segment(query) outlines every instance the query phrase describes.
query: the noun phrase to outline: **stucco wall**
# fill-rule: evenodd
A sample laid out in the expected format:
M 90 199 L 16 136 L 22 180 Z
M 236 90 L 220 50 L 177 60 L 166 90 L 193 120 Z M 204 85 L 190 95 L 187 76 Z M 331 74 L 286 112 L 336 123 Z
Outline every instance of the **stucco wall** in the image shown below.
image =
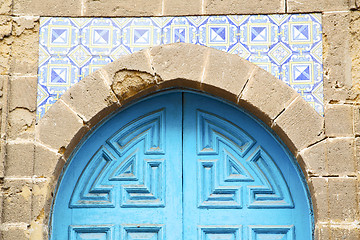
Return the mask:
M 39 22 L 39 16 L 62 16 L 66 17 L 87 16 L 160 16 L 195 15 L 296 13 L 321 12 L 323 17 L 323 26 L 324 96 L 325 112 L 324 137 L 304 150 L 295 153 L 300 161 L 306 161 L 310 164 L 304 171 L 315 199 L 316 239 L 360 239 L 359 210 L 360 113 L 359 103 L 360 99 L 360 16 L 356 6 L 360 4 L 353 0 L 320 0 L 315 2 L 310 0 L 256 0 L 252 1 L 218 0 L 198 0 L 186 1 L 152 0 L 148 1 L 138 0 L 121 1 L 65 0 L 61 1 L 49 0 L 45 2 L 41 0 L 0 0 L 0 66 L 1 134 L 0 175 L 2 187 L 1 196 L 2 200 L 1 211 L 1 233 L 3 239 L 42 239 L 46 231 L 48 210 L 45 206 L 51 193 L 48 186 L 58 175 L 51 166 L 60 171 L 63 160 L 58 161 L 64 152 L 62 148 L 53 149 L 36 141 L 36 94 Z M 38 160 L 48 158 L 48 162 Z

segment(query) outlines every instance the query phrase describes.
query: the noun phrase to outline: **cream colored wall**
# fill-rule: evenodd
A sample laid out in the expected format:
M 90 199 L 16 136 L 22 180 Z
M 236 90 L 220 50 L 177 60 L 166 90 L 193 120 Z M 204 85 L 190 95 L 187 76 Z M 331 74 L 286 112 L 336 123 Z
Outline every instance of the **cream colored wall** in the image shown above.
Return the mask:
M 61 149 L 53 150 L 35 140 L 35 123 L 39 16 L 62 16 L 66 17 L 87 16 L 143 16 L 231 14 L 256 14 L 322 12 L 323 17 L 324 73 L 324 95 L 325 113 L 324 138 L 310 147 L 298 153 L 298 161 L 307 161 L 309 166 L 305 170 L 316 202 L 315 209 L 317 226 L 316 239 L 360 239 L 359 210 L 360 112 L 360 47 L 360 12 L 356 10 L 360 3 L 355 0 L 268 0 L 196 0 L 191 1 L 169 0 L 61 0 L 0 0 L 0 66 L 1 132 L 0 177 L 2 186 L 1 191 L 1 234 L 3 239 L 42 239 L 47 222 L 46 198 L 52 194 L 47 190 L 50 183 L 56 181 L 54 176 L 58 176 L 49 165 L 58 164 L 57 172 L 61 170 L 62 163 L 57 160 L 63 153 Z M 46 158 L 49 162 L 37 161 Z

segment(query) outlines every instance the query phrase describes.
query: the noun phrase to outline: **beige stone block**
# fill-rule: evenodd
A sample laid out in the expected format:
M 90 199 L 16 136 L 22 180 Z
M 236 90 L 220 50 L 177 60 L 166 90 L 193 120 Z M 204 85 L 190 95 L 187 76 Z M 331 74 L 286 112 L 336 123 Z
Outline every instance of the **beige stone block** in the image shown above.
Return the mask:
M 355 160 L 357 171 L 360 172 L 360 138 L 356 138 L 355 141 Z M 360 190 L 359 193 L 360 195 Z
M 354 227 L 353 224 L 349 223 L 347 226 L 346 224 L 331 226 L 329 227 L 330 237 L 329 239 L 344 239 L 353 240 L 360 239 L 360 235 L 359 228 Z
M 354 115 L 353 113 L 354 121 L 354 133 L 356 137 L 360 137 L 360 107 L 358 106 L 354 106 Z
M 329 214 L 328 195 L 329 197 L 328 188 L 328 180 L 325 178 L 321 178 L 315 177 L 310 179 L 309 185 L 312 199 L 313 203 L 315 217 L 316 217 L 317 221 L 328 221 L 329 219 Z
M 38 60 L 39 48 L 38 50 L 39 42 L 39 22 L 34 20 L 34 28 L 30 29 L 26 29 L 21 32 L 21 28 L 17 28 L 18 36 L 13 38 L 11 54 L 11 60 L 10 62 L 12 75 L 21 75 L 19 76 L 29 75 L 36 76 L 38 68 Z
M 353 127 L 353 106 L 351 105 L 345 105 L 335 104 L 337 105 L 332 104 L 329 104 L 325 105 L 325 132 L 327 136 L 334 137 L 350 137 L 354 136 Z
M 9 139 L 23 138 L 24 139 L 33 139 L 34 135 L 35 122 L 36 116 L 36 112 L 31 112 L 26 109 L 21 108 L 17 108 L 8 113 L 8 121 L 7 134 Z
M 44 16 L 81 16 L 81 1 L 73 0 L 65 0 L 61 1 L 53 0 L 45 0 L 47 1 L 39 0 L 32 0 L 30 5 L 29 0 L 17 0 L 13 2 L 13 13 L 16 15 Z
M 34 143 L 8 143 L 6 147 L 6 153 L 7 153 L 5 165 L 5 176 L 26 177 L 30 177 L 33 175 L 34 153 Z
M 10 78 L 10 86 L 9 107 L 9 111 L 11 111 L 15 109 L 16 108 L 23 108 L 27 109 L 32 112 L 36 110 L 37 85 L 37 77 L 14 77 Z
M 2 240 L 29 240 L 28 235 L 29 234 L 27 229 L 15 228 L 9 228 L 11 229 L 3 230 L 2 229 L 1 234 Z
M 152 65 L 156 73 L 163 81 L 179 79 L 191 80 L 195 84 L 199 84 L 203 73 L 203 69 L 205 66 L 205 59 L 207 55 L 208 51 L 210 51 L 208 47 L 199 46 L 191 44 L 181 43 L 176 43 L 174 44 L 164 45 L 150 49 L 150 52 L 152 60 Z
M 330 239 L 329 226 L 327 225 L 316 225 L 315 230 L 315 238 L 313 239 L 320 240 L 328 240 Z
M 353 138 L 333 138 L 335 139 L 330 138 L 327 142 L 327 149 L 328 165 L 329 175 L 338 175 L 343 176 L 350 175 L 355 176 L 356 172 L 355 153 L 354 140 Z
M 324 103 L 334 102 L 334 103 L 352 98 L 350 91 L 352 85 L 351 72 L 352 71 L 350 41 L 351 37 L 350 32 L 350 12 L 337 12 L 333 13 L 324 13 L 322 16 L 323 30 L 323 49 L 324 81 Z
M 204 9 L 206 14 L 217 14 L 215 15 L 222 14 L 258 14 L 279 13 L 285 13 L 285 1 L 279 0 L 257 0 L 253 1 L 239 0 L 204 0 Z
M 0 75 L 6 75 L 10 74 L 10 55 L 11 49 L 12 39 L 8 38 L 3 38 L 5 39 L 0 40 Z
M 81 139 L 88 130 L 88 129 L 83 123 L 80 117 L 61 101 L 57 101 L 47 112 L 40 120 L 36 128 L 36 137 L 39 141 L 48 146 L 57 150 L 62 154 L 66 149 L 74 147 L 71 142 L 75 144 Z
M 115 95 L 112 91 L 110 87 L 101 76 L 99 72 L 97 72 L 89 76 L 88 76 L 81 81 L 76 84 L 67 91 L 61 98 L 62 100 L 78 113 L 85 122 L 90 122 L 93 126 L 101 120 L 101 119 L 109 114 L 120 106 L 118 100 Z
M 136 71 L 148 73 L 153 75 L 155 74 L 150 63 L 148 49 L 146 49 L 134 53 L 130 55 L 126 55 L 122 56 L 114 62 L 110 63 L 103 67 L 104 71 L 100 72 L 102 73 L 104 78 L 108 78 L 109 83 L 112 83 L 116 73 L 122 70 Z
M 317 0 L 315 5 L 313 0 L 288 0 L 287 3 L 287 11 L 290 13 L 315 12 L 336 11 L 341 11 L 350 10 L 349 1 L 350 0 Z
M 198 15 L 202 14 L 202 1 L 200 0 L 175 0 L 177 1 L 171 0 L 164 0 L 164 9 L 163 11 L 164 15 L 174 16 L 185 15 Z
M 353 221 L 358 218 L 357 205 L 357 185 L 356 178 L 329 178 L 329 216 L 332 221 Z
M 84 16 L 113 16 L 111 17 L 118 16 L 160 16 L 162 13 L 162 0 L 127 0 L 123 1 L 111 0 L 96 0 L 98 1 L 90 0 L 85 0 L 84 7 L 85 5 L 84 12 Z
M 11 17 L 7 16 L 0 16 L 0 40 L 1 40 L 6 37 L 10 36 L 12 32 L 13 22 Z M 1 7 L 0 9 L 1 11 Z
M 10 15 L 12 11 L 12 0 L 1 0 L 0 3 L 0 15 Z
M 35 147 L 34 171 L 34 175 L 38 177 L 49 177 L 53 176 L 54 172 L 57 168 L 58 164 L 59 164 L 61 155 L 53 150 L 50 149 L 40 144 L 36 144 Z
M 51 191 L 48 180 L 40 182 L 36 182 L 33 184 L 33 188 L 32 209 L 31 218 L 32 220 L 36 219 L 38 221 L 44 220 L 45 216 L 44 217 L 45 212 L 47 213 L 51 211 L 51 204 L 52 200 L 50 192 Z
M 310 177 L 313 176 L 321 176 L 328 175 L 328 171 L 326 155 L 327 147 L 326 149 L 326 144 L 327 140 L 325 140 L 315 144 L 310 147 L 305 149 L 300 152 L 297 158 L 300 165 L 303 165 L 306 170 L 306 172 Z
M 223 96 L 228 99 L 232 97 L 236 103 L 238 96 L 244 87 L 245 84 L 249 78 L 254 68 L 254 65 L 236 55 L 226 53 L 226 52 L 211 49 L 209 53 L 205 67 L 205 73 L 203 77 L 202 88 L 206 91 L 213 92 L 217 90 L 213 88 L 219 88 L 220 92 L 215 94 L 221 97 L 221 92 L 227 95 L 233 95 L 231 96 Z M 215 90 L 209 90 L 206 88 L 211 88 Z
M 12 18 L 14 23 L 13 26 L 14 26 L 13 31 L 13 35 L 20 36 L 24 31 L 25 30 L 29 30 L 38 31 L 39 19 L 39 17 L 37 16 L 20 16 L 18 17 L 14 17 Z
M 21 180 L 15 180 L 11 181 L 6 179 L 3 186 L 3 223 L 30 223 L 31 211 L 32 188 L 32 184 L 28 182 Z
M 275 131 L 281 138 L 293 153 L 296 155 L 295 153 L 312 144 L 320 140 L 324 137 L 323 134 L 323 118 L 300 96 L 290 104 L 275 120 L 273 127 Z
M 244 90 L 241 95 L 240 100 L 240 105 L 242 101 L 243 103 L 251 105 L 248 109 L 265 122 L 270 125 L 273 119 L 278 116 L 280 112 L 284 110 L 298 95 L 296 92 L 284 83 L 270 74 L 266 71 L 260 68 L 257 68 L 252 75 L 246 85 Z

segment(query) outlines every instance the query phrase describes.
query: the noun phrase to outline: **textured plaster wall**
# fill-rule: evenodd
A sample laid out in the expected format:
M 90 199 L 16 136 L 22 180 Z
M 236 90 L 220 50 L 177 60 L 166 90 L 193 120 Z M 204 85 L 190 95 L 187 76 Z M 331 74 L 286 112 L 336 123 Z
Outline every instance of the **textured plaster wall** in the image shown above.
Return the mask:
M 299 160 L 304 159 L 310 164 L 305 173 L 308 177 L 308 182 L 315 200 L 316 232 L 316 239 L 360 239 L 359 211 L 360 113 L 360 13 L 357 9 L 360 2 L 355 0 L 271 0 L 143 0 L 45 0 L 0 0 L 0 111 L 1 115 L 0 174 L 1 193 L 0 197 L 1 227 L 1 238 L 5 240 L 42 239 L 46 231 L 48 211 L 49 207 L 44 207 L 52 195 L 47 185 L 59 174 L 54 172 L 50 166 L 63 164 L 57 160 L 62 154 L 63 149 L 55 151 L 35 141 L 35 119 L 38 43 L 39 16 L 147 16 L 221 14 L 259 14 L 282 13 L 323 12 L 324 61 L 325 137 L 317 143 L 296 154 Z M 40 156 L 49 160 L 47 162 L 39 161 Z

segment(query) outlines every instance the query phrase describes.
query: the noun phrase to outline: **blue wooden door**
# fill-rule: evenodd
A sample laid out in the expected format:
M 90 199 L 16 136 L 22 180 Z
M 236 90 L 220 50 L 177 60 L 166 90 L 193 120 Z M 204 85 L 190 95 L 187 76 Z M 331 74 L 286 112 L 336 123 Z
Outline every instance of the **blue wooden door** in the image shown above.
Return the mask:
M 91 240 L 130 240 L 135 239 L 150 240 L 208 240 L 212 239 L 233 240 L 247 239 L 256 240 L 274 239 L 293 240 L 312 239 L 312 213 L 305 185 L 296 164 L 279 142 L 258 122 L 241 111 L 227 104 L 212 98 L 189 92 L 170 92 L 155 96 L 137 103 L 110 118 L 89 135 L 75 152 L 65 169 L 57 191 L 51 221 L 51 239 Z

